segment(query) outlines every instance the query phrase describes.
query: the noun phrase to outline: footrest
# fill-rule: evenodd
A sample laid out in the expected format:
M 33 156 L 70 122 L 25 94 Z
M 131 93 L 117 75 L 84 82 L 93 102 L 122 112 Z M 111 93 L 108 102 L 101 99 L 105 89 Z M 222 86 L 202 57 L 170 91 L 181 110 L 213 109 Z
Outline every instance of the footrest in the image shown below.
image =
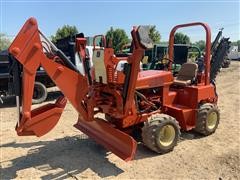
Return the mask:
M 174 117 L 178 121 L 180 125 L 182 130 L 190 130 L 195 127 L 196 115 L 196 110 L 194 109 L 192 109 L 186 106 L 175 104 L 167 106 L 166 105 L 167 109 L 167 114 L 168 114 Z

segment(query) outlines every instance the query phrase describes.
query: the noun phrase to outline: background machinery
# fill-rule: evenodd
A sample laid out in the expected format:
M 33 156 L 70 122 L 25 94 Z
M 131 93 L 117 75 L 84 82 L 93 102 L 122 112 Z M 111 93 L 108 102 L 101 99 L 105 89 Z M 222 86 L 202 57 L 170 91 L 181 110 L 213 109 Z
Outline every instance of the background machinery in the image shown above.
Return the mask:
M 192 59 L 191 56 L 193 53 L 195 58 L 200 58 L 201 56 L 201 52 L 199 48 L 197 46 L 188 44 L 174 44 L 174 56 L 172 65 L 173 65 L 172 69 L 175 74 L 179 71 L 182 64 L 186 63 L 191 58 L 192 60 L 194 63 L 195 59 Z M 154 47 L 153 49 L 149 49 L 145 51 L 145 56 L 146 54 L 149 58 L 148 59 L 148 69 L 155 69 L 162 70 L 168 67 L 167 66 L 166 60 L 168 63 L 167 55 L 168 57 L 168 45 L 154 45 Z
M 152 42 L 149 36 L 149 27 L 145 26 L 133 27 L 132 34 L 133 53 L 119 56 L 114 54 L 114 50 L 106 44 L 105 37 L 101 35 L 103 47 L 93 46 L 93 67 L 89 68 L 89 57 L 86 52 L 86 40 L 83 36 L 76 38 L 76 50 L 84 66 L 84 74 L 79 72 L 75 65 L 39 31 L 37 21 L 31 17 L 24 25 L 10 47 L 9 52 L 15 58 L 12 73 L 15 86 L 19 116 L 16 128 L 17 134 L 21 136 L 35 135 L 39 137 L 49 132 L 57 123 L 66 104 L 67 99 L 79 113 L 78 121 L 74 126 L 115 154 L 126 161 L 133 159 L 136 151 L 137 143 L 132 136 L 133 131 L 137 129 L 141 131 L 143 143 L 152 150 L 159 153 L 165 153 L 171 151 L 177 143 L 180 134 L 180 130 L 185 131 L 194 130 L 204 135 L 214 134 L 219 122 L 219 112 L 217 106 L 216 86 L 210 82 L 210 75 L 211 33 L 208 25 L 199 22 L 175 26 L 171 32 L 169 42 L 168 70 L 140 70 L 140 62 L 144 56 L 145 49 L 152 47 Z M 175 79 L 172 73 L 174 34 L 177 29 L 190 26 L 202 26 L 206 32 L 206 48 L 204 60 L 204 68 L 199 72 L 197 63 L 184 63 Z M 46 72 L 59 88 L 64 96 L 58 98 L 55 104 L 47 104 L 31 111 L 31 105 L 35 76 L 39 66 L 43 67 Z M 124 69 L 117 70 L 117 64 L 124 61 Z M 105 113 L 105 119 L 99 118 L 98 113 Z M 23 67 L 23 77 L 20 76 L 20 67 Z
M 10 70 L 11 72 L 12 61 L 13 63 L 12 58 L 9 54 L 7 50 L 0 52 L 0 100 L 0 104 L 5 102 L 2 99 L 15 95 L 12 81 L 11 77 L 9 74 Z M 47 98 L 48 94 L 47 88 L 50 88 L 55 86 L 55 85 L 45 72 L 43 69 L 39 68 L 37 71 L 36 75 L 35 82 L 33 97 L 32 104 L 36 104 L 44 102 Z
M 220 30 L 212 43 L 211 48 L 211 77 L 212 81 L 214 79 L 221 68 L 225 68 L 229 67 L 230 63 L 230 61 L 227 56 L 230 48 L 230 43 L 229 38 L 222 37 L 222 33 L 223 29 L 220 29 Z M 201 51 L 200 50 L 196 45 L 186 44 L 174 44 L 173 67 L 172 67 L 174 75 L 175 74 L 177 74 L 180 69 L 181 65 L 189 61 L 198 63 L 201 66 L 202 61 L 204 58 Z M 144 65 L 147 69 L 157 69 L 162 70 L 166 68 L 167 64 L 166 64 L 168 52 L 168 45 L 155 44 L 154 47 L 145 51 L 145 56 L 149 57 L 148 58 L 148 62 Z
M 220 63 L 222 68 L 228 68 L 231 62 L 229 58 L 228 60 L 228 55 L 231 45 L 231 41 L 228 40 L 231 38 L 226 38 L 222 36 L 222 33 L 223 29 L 224 28 L 220 29 L 217 35 L 212 44 L 211 48 L 211 52 L 212 56 L 211 63 L 216 63 L 217 67 L 213 67 L 212 70 L 213 71 L 215 71 L 216 76 L 218 71 L 219 71 L 218 66 L 217 64 Z

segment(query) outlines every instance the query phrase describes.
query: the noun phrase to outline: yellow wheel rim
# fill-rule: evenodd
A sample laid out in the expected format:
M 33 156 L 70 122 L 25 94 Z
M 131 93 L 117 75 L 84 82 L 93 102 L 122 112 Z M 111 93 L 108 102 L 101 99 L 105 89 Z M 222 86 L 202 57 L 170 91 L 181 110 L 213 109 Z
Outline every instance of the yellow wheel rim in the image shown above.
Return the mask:
M 161 128 L 160 132 L 160 136 L 159 141 L 161 145 L 166 147 L 172 144 L 175 138 L 175 130 L 173 126 L 171 125 L 165 125 L 165 126 Z
M 207 117 L 207 125 L 208 129 L 214 129 L 216 125 L 217 121 L 217 117 L 218 119 L 217 114 L 217 113 L 213 111 L 214 112 L 209 113 Z

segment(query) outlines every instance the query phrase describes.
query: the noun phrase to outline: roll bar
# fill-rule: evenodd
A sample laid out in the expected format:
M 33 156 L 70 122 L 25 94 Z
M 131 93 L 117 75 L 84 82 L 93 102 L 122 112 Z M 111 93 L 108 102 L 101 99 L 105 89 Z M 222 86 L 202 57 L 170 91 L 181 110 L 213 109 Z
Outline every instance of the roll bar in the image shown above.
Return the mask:
M 181 24 L 174 27 L 171 31 L 169 38 L 169 49 L 168 53 L 169 55 L 169 59 L 173 60 L 174 48 L 174 35 L 176 31 L 180 28 L 188 27 L 193 26 L 201 26 L 205 29 L 206 33 L 206 42 L 205 55 L 204 59 L 205 69 L 205 85 L 209 85 L 210 81 L 210 64 L 211 46 L 211 31 L 209 26 L 208 25 L 208 24 L 200 22 L 195 22 L 193 23 Z M 172 62 L 170 62 L 169 65 L 169 71 L 172 66 Z
M 95 35 L 93 38 L 93 48 L 94 50 L 99 48 L 96 48 L 96 40 L 98 37 L 102 37 L 101 38 L 103 44 L 103 47 L 106 47 L 106 40 L 104 35 Z

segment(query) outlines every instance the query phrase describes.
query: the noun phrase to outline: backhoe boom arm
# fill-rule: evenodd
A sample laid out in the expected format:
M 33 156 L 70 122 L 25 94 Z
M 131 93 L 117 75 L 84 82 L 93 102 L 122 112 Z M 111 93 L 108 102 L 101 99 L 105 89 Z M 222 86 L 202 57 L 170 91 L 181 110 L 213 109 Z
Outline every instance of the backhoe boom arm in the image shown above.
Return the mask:
M 55 83 L 61 90 L 64 95 L 81 115 L 83 120 L 88 120 L 88 116 L 87 111 L 82 102 L 88 91 L 88 87 L 87 78 L 75 71 L 77 71 L 60 51 L 55 49 L 57 55 L 62 54 L 60 57 L 49 58 L 44 52 L 42 42 L 45 38 L 39 30 L 38 27 L 37 22 L 34 18 L 30 18 L 24 25 L 15 39 L 9 48 L 9 52 L 14 56 L 17 61 L 23 65 L 22 90 L 22 110 L 20 122 L 16 128 L 19 135 L 33 135 L 42 136 L 52 129 L 58 121 L 64 108 L 66 103 L 66 99 L 62 97 L 53 104 L 48 104 L 31 112 L 32 96 L 33 95 L 34 83 L 37 69 L 42 66 L 46 72 Z M 43 124 L 41 121 L 47 122 Z

